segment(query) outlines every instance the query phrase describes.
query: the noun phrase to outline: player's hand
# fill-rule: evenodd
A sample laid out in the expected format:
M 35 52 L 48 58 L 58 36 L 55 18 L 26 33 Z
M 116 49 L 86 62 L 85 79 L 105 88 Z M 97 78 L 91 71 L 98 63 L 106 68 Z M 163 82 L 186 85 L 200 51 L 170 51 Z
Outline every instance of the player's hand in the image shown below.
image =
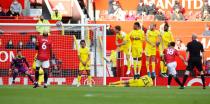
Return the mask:
M 188 65 L 187 61 L 184 61 L 184 63 L 187 67 Z
M 84 62 L 81 63 L 85 66 L 86 66 L 86 63 Z

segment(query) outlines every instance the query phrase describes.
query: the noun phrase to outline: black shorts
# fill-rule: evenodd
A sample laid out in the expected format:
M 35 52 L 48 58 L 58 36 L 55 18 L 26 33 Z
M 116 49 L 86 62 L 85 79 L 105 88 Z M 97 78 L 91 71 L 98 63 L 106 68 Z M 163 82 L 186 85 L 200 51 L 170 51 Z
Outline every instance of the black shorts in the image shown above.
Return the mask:
M 188 61 L 188 65 L 186 70 L 191 71 L 194 69 L 195 66 L 199 72 L 202 71 L 203 71 L 202 63 L 201 58 L 195 58 L 193 59 L 189 59 Z

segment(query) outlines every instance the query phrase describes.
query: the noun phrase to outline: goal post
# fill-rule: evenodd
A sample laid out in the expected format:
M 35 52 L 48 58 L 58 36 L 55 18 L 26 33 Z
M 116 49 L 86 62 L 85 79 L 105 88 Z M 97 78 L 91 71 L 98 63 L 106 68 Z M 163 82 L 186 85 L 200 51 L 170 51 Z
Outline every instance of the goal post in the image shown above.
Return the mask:
M 31 67 L 34 61 L 34 57 L 37 52 L 34 47 L 29 45 L 34 45 L 34 40 L 40 37 L 44 31 L 49 31 L 49 38 L 53 44 L 53 53 L 56 59 L 51 60 L 53 64 L 50 69 L 50 77 L 47 84 L 54 85 L 75 85 L 77 82 L 77 78 L 79 67 L 78 50 L 81 46 L 79 44 L 80 40 L 85 40 L 88 48 L 90 49 L 91 58 L 90 71 L 93 81 L 96 85 L 106 85 L 106 80 L 107 74 L 106 76 L 107 71 L 106 62 L 103 57 L 106 57 L 106 24 L 63 24 L 59 23 L 49 24 L 24 23 L 23 23 L 0 23 L 0 64 L 0 85 L 11 84 L 11 76 L 8 76 L 8 72 L 10 67 L 11 59 L 15 57 L 17 49 L 21 49 L 23 54 L 27 59 Z M 16 79 L 17 84 L 23 84 L 25 85 L 32 84 L 30 81 L 26 82 L 27 77 L 20 74 Z M 85 71 L 81 83 L 85 84 L 87 80 L 87 74 Z M 34 76 L 34 71 L 29 72 Z M 82 31 L 85 34 L 82 37 Z M 10 45 L 14 45 L 11 48 Z

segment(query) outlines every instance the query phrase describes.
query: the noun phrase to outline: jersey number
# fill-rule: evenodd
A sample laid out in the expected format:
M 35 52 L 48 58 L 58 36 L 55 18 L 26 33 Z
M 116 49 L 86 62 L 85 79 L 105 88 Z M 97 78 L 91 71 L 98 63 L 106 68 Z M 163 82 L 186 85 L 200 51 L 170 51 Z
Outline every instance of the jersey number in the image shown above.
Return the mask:
M 168 49 L 167 52 L 167 54 L 172 55 L 174 54 L 174 50 L 172 49 Z
M 43 50 L 47 49 L 46 42 L 42 43 L 42 46 L 41 46 Z

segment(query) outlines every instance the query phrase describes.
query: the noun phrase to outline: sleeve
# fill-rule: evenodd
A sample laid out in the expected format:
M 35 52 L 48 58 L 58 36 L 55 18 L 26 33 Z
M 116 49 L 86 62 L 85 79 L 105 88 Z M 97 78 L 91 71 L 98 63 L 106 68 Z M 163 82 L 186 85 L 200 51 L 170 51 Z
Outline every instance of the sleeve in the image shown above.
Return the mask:
M 175 49 L 174 55 L 175 54 L 177 57 L 179 54 L 179 52 Z
M 10 67 L 12 69 L 15 63 L 15 59 L 12 59 L 12 61 Z
M 200 43 L 201 52 L 204 52 L 204 49 L 202 44 Z
M 188 52 L 190 47 L 190 44 L 188 42 L 186 51 Z

